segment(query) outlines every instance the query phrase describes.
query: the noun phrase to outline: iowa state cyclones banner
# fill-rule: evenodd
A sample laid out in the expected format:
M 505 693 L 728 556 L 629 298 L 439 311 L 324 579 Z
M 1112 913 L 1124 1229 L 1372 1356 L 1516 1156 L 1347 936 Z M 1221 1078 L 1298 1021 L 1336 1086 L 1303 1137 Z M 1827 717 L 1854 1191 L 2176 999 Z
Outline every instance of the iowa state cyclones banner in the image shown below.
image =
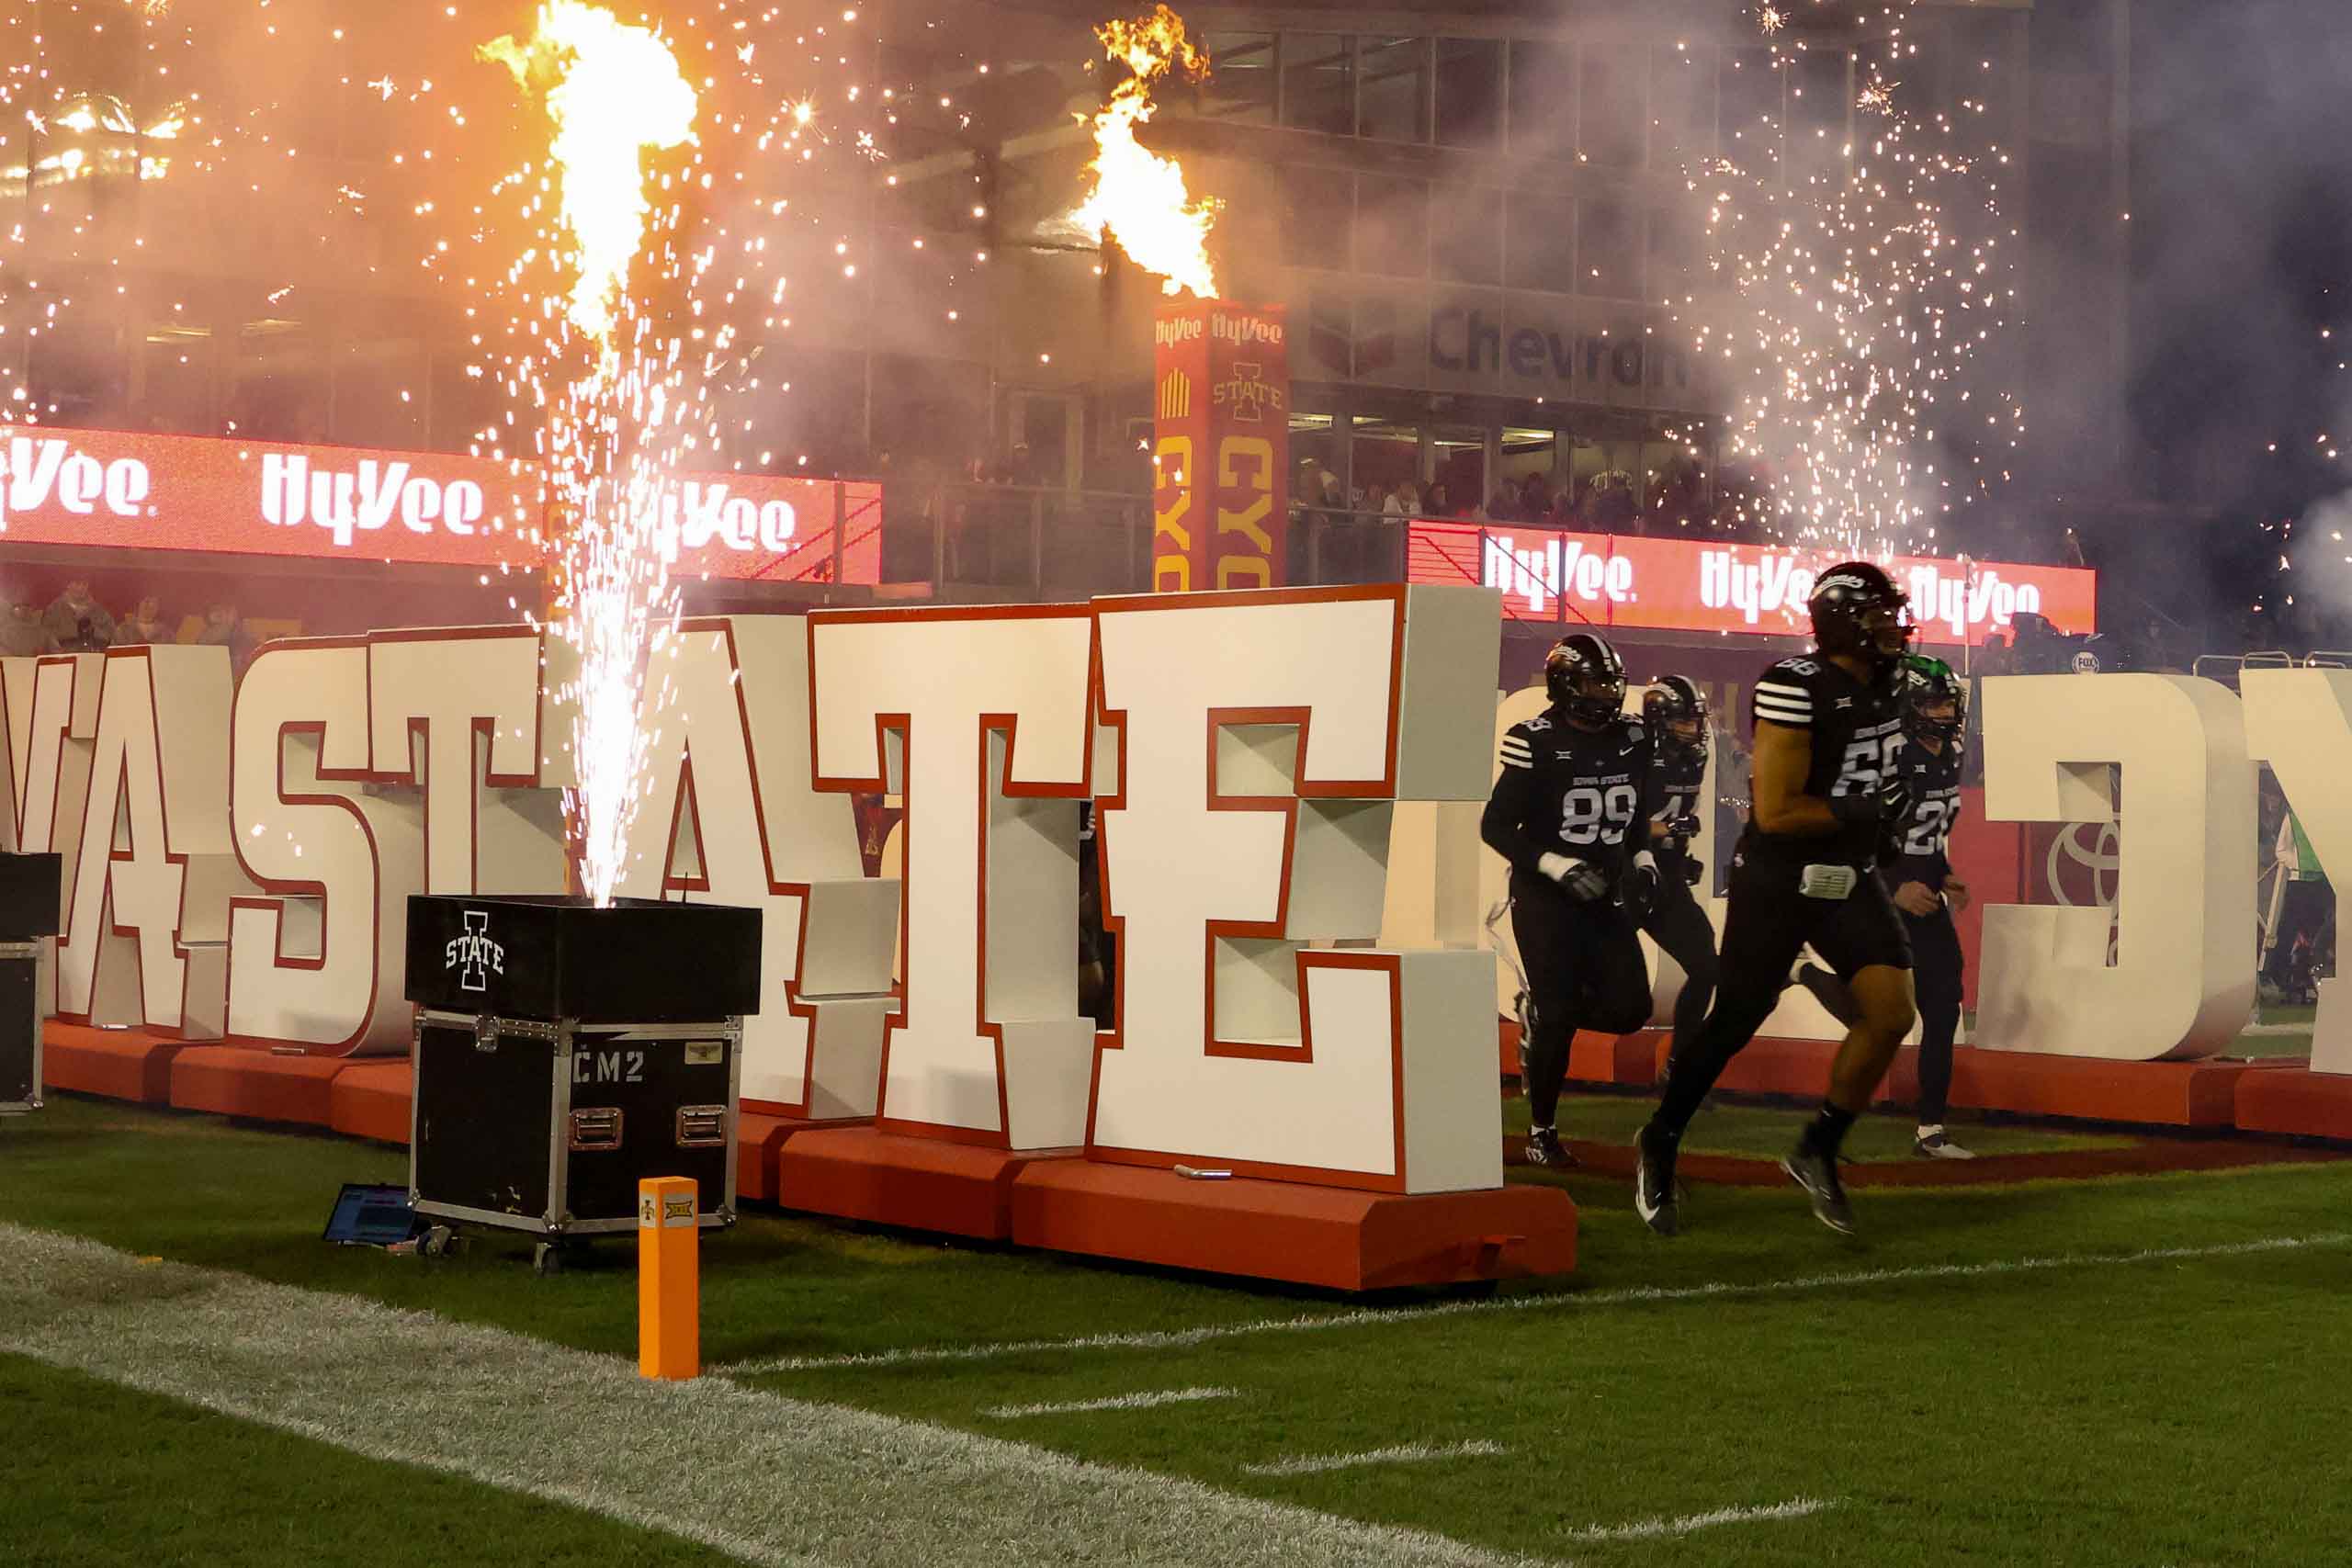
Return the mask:
M 1155 531 L 1153 584 L 1160 592 L 1274 586 L 1283 581 L 1283 548 L 1287 522 L 1288 382 L 1286 326 L 1280 308 L 1247 308 L 1214 301 L 1163 307 L 1155 322 Z

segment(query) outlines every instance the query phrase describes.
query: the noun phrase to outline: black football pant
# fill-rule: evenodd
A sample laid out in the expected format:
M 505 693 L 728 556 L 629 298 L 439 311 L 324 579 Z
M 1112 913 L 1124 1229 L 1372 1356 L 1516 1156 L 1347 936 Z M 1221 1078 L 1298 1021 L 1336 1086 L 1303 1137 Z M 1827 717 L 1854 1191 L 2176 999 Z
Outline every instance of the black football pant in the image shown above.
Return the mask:
M 1512 929 L 1531 993 L 1533 1024 L 1528 1043 L 1525 1088 L 1534 1127 L 1554 1124 L 1574 1034 L 1579 1027 L 1614 1034 L 1634 1032 L 1646 1023 L 1652 1003 L 1647 971 L 1634 922 L 1621 907 L 1606 899 L 1577 903 L 1547 879 L 1515 872 L 1510 881 Z
M 1952 1053 L 1963 1001 L 1964 959 L 1950 908 L 1939 908 L 1934 914 L 1921 918 L 1899 911 L 1911 948 L 1916 995 L 1922 1033 L 1918 1060 L 1920 1089 L 1917 1119 L 1921 1125 L 1939 1125 L 1946 1119 L 1953 1063 Z M 1850 1027 L 1859 1021 L 1860 1009 L 1841 980 L 1809 965 L 1803 977 L 1806 987 L 1838 1021 Z
M 1707 1018 L 1688 1049 L 1674 1060 L 1653 1123 L 1678 1138 L 1731 1059 L 1747 1045 L 1776 1007 L 1799 953 L 1809 943 L 1842 979 L 1875 965 L 1908 969 L 1912 962 L 1905 927 L 1879 877 L 1864 873 L 1849 897 L 1839 901 L 1807 897 L 1798 889 L 1802 866 L 1753 858 L 1743 852 L 1732 868 L 1717 994 Z
M 1681 968 L 1686 978 L 1673 1009 L 1673 1033 L 1669 1062 L 1685 1050 L 1702 1026 L 1717 985 L 1719 969 L 1713 928 L 1692 888 L 1682 880 L 1679 863 L 1666 863 L 1655 906 L 1639 929 Z

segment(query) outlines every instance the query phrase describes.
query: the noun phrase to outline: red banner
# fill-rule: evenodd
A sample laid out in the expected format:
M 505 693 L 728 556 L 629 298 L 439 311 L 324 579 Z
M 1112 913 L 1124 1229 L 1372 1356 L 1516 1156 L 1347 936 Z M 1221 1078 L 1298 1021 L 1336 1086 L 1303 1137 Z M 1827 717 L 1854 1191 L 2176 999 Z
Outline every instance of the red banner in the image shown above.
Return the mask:
M 446 455 L 272 445 L 190 436 L 0 427 L 0 539 L 38 544 L 347 558 L 484 568 L 537 562 L 544 516 L 538 471 L 527 466 Z M 653 534 L 674 575 L 784 581 L 832 581 L 839 507 L 840 581 L 861 584 L 879 581 L 881 500 L 878 485 L 741 475 L 684 475 L 662 492 Z
M 1410 525 L 1408 575 L 1413 582 L 1478 583 L 1503 590 L 1505 616 L 1518 620 L 1701 632 L 1800 635 L 1808 627 L 1805 606 L 1814 577 L 1842 558 L 1826 551 L 1576 533 L 1510 525 L 1417 521 Z M 2065 634 L 2096 630 L 2097 577 L 2088 570 L 1898 557 L 1887 568 L 1909 593 L 1922 642 L 1979 646 L 1991 635 L 2007 635 L 2018 615 L 2040 615 Z
M 1154 588 L 1161 592 L 1272 586 L 1282 582 L 1287 519 L 1288 394 L 1286 325 L 1282 310 L 1207 302 L 1162 308 L 1154 324 L 1156 443 Z

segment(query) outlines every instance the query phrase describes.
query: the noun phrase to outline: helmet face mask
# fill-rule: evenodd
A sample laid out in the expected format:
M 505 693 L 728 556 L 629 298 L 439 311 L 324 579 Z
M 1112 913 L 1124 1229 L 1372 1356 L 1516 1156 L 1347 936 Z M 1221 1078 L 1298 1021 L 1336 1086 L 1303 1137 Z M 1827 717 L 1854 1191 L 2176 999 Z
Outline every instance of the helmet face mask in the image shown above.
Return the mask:
M 1965 728 L 1967 703 L 1965 685 L 1943 660 L 1914 654 L 1902 660 L 1900 682 L 1902 721 L 1906 739 L 1949 745 L 1956 742 Z
M 1600 729 L 1622 716 L 1626 682 L 1622 659 L 1606 640 L 1590 633 L 1577 633 L 1562 638 L 1546 658 L 1546 687 L 1552 704 L 1562 711 L 1572 725 L 1588 729 Z
M 1685 676 L 1667 674 L 1645 694 L 1643 706 L 1645 720 L 1664 756 L 1703 763 L 1708 751 L 1708 705 L 1703 691 Z
M 1861 657 L 1883 676 L 1900 663 L 1908 652 L 1913 631 L 1908 614 L 1908 598 L 1882 568 L 1863 560 L 1835 566 L 1817 578 L 1809 602 L 1817 648 L 1827 657 Z

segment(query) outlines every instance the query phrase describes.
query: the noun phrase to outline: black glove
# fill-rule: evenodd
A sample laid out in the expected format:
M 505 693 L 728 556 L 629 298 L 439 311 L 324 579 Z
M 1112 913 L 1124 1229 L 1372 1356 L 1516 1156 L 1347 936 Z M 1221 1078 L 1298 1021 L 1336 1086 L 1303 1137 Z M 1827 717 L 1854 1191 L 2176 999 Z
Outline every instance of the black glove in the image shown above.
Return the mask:
M 1696 816 L 1688 813 L 1663 820 L 1661 825 L 1665 829 L 1664 835 L 1654 842 L 1654 847 L 1658 852 L 1668 854 L 1685 854 L 1700 829 L 1700 822 Z
M 1660 882 L 1659 872 L 1654 856 L 1645 851 L 1634 856 L 1624 875 L 1621 896 L 1623 907 L 1636 924 L 1644 920 L 1655 904 Z
M 1694 859 L 1685 857 L 1683 863 L 1683 876 L 1687 886 L 1696 887 L 1701 884 L 1704 876 L 1704 868 Z
M 1609 888 L 1605 874 L 1589 861 L 1548 853 L 1542 858 L 1541 868 L 1572 899 L 1580 903 L 1592 901 L 1604 897 Z

